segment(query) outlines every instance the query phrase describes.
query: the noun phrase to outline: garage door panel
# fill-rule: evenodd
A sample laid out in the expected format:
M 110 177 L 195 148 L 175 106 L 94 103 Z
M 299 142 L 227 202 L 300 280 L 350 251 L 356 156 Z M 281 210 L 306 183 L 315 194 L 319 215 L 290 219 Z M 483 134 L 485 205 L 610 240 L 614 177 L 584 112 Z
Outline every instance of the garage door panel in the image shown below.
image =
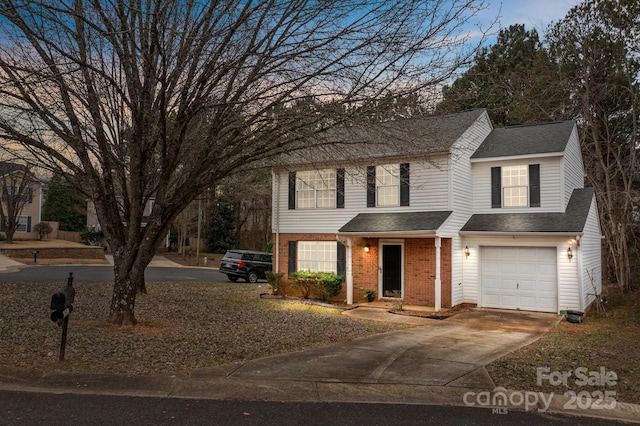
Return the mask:
M 556 262 L 557 252 L 555 248 L 543 247 L 483 247 L 481 251 L 482 306 L 496 308 L 530 310 L 534 311 L 557 312 L 557 269 Z

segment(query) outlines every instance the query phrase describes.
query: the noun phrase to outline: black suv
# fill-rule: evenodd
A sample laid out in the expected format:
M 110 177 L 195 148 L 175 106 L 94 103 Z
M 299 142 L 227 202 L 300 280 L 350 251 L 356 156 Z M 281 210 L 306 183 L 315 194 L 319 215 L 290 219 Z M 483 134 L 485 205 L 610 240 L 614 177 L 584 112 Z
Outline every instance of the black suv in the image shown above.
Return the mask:
M 265 271 L 272 271 L 272 253 L 244 250 L 228 250 L 222 259 L 219 271 L 227 275 L 228 279 L 234 282 L 241 278 L 250 283 L 255 283 L 260 279 L 266 278 Z

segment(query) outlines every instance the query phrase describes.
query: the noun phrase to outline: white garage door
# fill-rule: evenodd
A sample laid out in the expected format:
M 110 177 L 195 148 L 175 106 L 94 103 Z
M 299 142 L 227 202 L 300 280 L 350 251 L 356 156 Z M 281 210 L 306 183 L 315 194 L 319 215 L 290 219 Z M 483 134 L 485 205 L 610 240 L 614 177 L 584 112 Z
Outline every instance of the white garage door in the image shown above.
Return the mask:
M 538 247 L 483 247 L 481 251 L 482 307 L 549 312 L 557 312 L 557 281 L 556 248 Z

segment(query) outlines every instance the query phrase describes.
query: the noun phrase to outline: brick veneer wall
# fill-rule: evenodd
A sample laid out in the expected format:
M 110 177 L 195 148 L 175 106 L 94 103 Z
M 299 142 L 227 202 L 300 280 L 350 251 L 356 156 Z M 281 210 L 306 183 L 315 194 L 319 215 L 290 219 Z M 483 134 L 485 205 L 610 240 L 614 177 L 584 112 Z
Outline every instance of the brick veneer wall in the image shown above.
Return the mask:
M 406 238 L 404 242 L 404 303 L 410 305 L 435 306 L 435 238 Z M 352 269 L 354 293 L 354 303 L 360 303 L 365 300 L 364 293 L 366 289 L 373 290 L 378 299 L 378 261 L 379 257 L 378 248 L 379 240 L 374 238 L 361 238 L 353 237 L 352 242 Z M 451 249 L 452 245 L 451 239 L 441 239 L 441 301 L 442 307 L 451 307 Z M 336 237 L 332 234 L 279 234 L 279 272 L 285 272 L 285 278 L 288 270 L 288 241 L 335 241 Z M 333 299 L 342 301 L 346 299 L 345 284 L 339 296 Z M 294 290 L 290 289 L 287 294 L 297 295 Z M 367 254 L 364 249 L 368 243 L 370 250 Z M 346 237 L 340 239 L 346 244 Z

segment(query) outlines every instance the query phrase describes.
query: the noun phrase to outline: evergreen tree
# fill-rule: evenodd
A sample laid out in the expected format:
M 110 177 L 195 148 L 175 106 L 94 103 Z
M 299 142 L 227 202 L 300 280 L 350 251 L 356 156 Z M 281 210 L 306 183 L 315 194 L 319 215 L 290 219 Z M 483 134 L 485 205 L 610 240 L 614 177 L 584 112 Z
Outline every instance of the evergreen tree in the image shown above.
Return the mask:
M 43 206 L 42 221 L 54 221 L 59 223 L 59 229 L 63 231 L 73 231 L 78 232 L 83 231 L 86 226 L 86 204 L 80 196 L 67 184 L 62 176 L 56 174 L 53 176 L 48 188 L 46 200 Z
M 238 241 L 234 233 L 235 229 L 235 217 L 233 209 L 226 201 L 220 200 L 213 209 L 210 225 L 207 234 L 207 243 L 209 251 L 213 253 L 224 253 L 229 249 L 237 247 Z

